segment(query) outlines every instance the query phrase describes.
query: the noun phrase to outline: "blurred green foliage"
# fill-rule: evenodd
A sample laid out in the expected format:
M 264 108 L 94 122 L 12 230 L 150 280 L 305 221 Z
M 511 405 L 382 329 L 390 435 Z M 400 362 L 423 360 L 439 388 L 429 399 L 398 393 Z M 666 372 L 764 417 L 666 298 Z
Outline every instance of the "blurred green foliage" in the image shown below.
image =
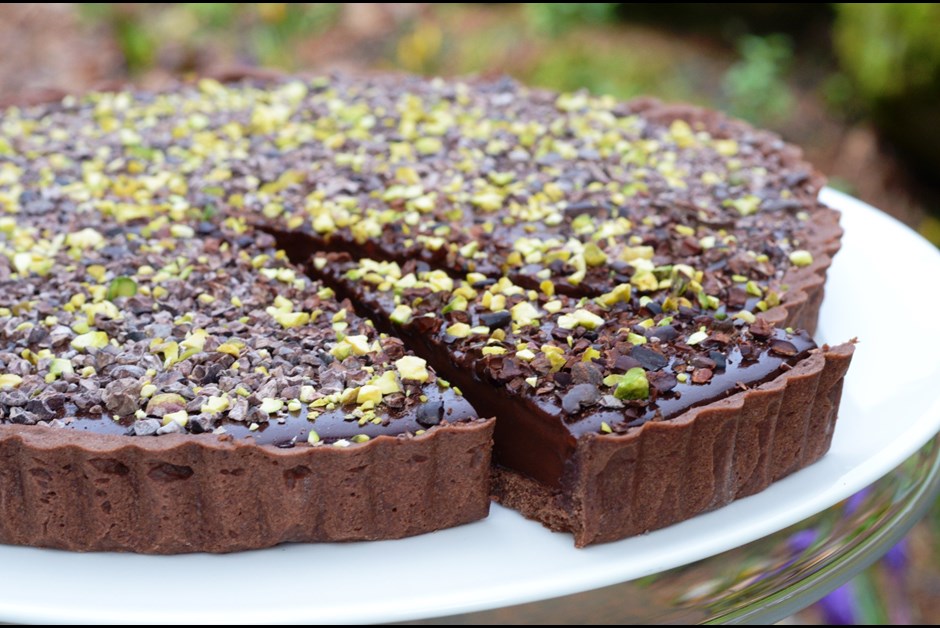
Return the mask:
M 619 3 L 527 3 L 524 5 L 526 18 L 533 28 L 541 33 L 556 36 L 575 26 L 586 23 L 603 23 L 612 21 L 615 17 Z
M 334 23 L 341 5 L 337 3 L 175 3 L 162 5 L 107 3 L 85 3 L 80 5 L 86 19 L 110 28 L 123 54 L 129 73 L 140 73 L 159 63 L 162 52 L 170 48 L 176 48 L 177 63 L 184 65 L 203 52 L 233 51 L 239 61 L 294 69 L 292 47 L 299 41 L 322 32 Z
M 940 38 L 937 33 L 940 26 L 940 5 L 915 3 L 861 4 L 842 3 L 836 5 L 837 17 L 834 27 L 834 44 L 841 65 L 851 77 L 861 94 L 872 101 L 879 101 L 903 96 L 912 91 L 937 90 L 940 77 Z
M 838 4 L 834 31 L 834 42 L 839 61 L 882 133 L 897 148 L 911 158 L 909 162 L 917 169 L 932 178 L 940 175 L 940 45 L 940 4 Z
M 795 101 L 787 80 L 787 74 L 793 59 L 792 43 L 786 35 L 775 34 L 764 37 L 749 35 L 743 37 L 738 41 L 739 60 L 731 66 L 725 75 L 723 85 L 728 107 L 734 114 L 749 120 L 765 124 L 784 117 L 790 113 Z

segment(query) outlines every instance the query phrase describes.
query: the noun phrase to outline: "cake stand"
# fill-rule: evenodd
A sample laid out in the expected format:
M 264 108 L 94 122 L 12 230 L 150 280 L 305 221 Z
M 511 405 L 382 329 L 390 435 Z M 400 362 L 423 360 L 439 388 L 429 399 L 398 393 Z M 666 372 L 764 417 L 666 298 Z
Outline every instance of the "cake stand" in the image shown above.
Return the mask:
M 577 550 L 569 535 L 553 533 L 497 505 L 485 521 L 408 539 L 369 543 L 287 545 L 260 551 L 221 555 L 146 556 L 126 554 L 83 554 L 0 545 L 0 622 L 91 623 L 379 623 L 411 621 L 494 622 L 772 622 L 823 596 L 881 555 L 909 530 L 940 491 L 940 338 L 934 317 L 940 309 L 940 252 L 892 218 L 848 196 L 825 189 L 823 201 L 843 211 L 844 245 L 831 270 L 818 333 L 820 341 L 841 342 L 856 334 L 861 339 L 845 383 L 839 419 L 829 453 L 818 462 L 772 485 L 765 491 L 715 511 L 650 534 Z
M 940 441 L 935 439 L 891 472 L 851 498 L 780 531 L 724 553 L 654 575 L 577 594 L 499 609 L 412 623 L 485 624 L 668 624 L 723 623 L 771 624 L 811 605 L 878 559 L 910 530 L 940 493 Z

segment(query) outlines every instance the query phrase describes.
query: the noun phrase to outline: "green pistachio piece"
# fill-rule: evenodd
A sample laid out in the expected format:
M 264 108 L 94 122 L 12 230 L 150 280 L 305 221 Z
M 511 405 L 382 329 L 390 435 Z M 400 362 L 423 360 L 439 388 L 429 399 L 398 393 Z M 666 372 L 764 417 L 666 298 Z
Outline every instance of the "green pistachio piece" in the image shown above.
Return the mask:
M 165 426 L 174 422 L 184 427 L 188 424 L 188 413 L 185 409 L 174 412 L 168 413 L 163 416 L 162 423 Z
M 267 310 L 268 314 L 285 329 L 299 327 L 307 324 L 310 320 L 310 314 L 307 312 L 287 312 L 270 306 Z
M 89 332 L 78 335 L 70 343 L 73 348 L 80 351 L 92 348 L 102 348 L 109 343 L 109 339 L 107 333 L 102 331 L 89 331 Z
M 792 264 L 799 267 L 803 267 L 811 265 L 814 261 L 811 252 L 804 250 L 796 250 L 790 253 L 789 258 Z
M 614 395 L 617 399 L 626 400 L 646 399 L 649 395 L 649 383 L 644 369 L 637 367 L 628 370 L 618 384 L 614 391 Z
M 402 380 L 411 380 L 421 382 L 426 382 L 430 376 L 427 370 L 427 363 L 425 360 L 415 356 L 405 356 L 395 361 L 395 365 Z
M 121 276 L 112 280 L 109 285 L 106 293 L 106 297 L 110 302 L 120 297 L 130 297 L 137 294 L 137 284 L 131 277 Z
M 0 374 L 0 390 L 9 390 L 17 387 L 23 382 L 22 377 L 12 374 L 6 373 L 8 374 Z
M 578 326 L 584 327 L 585 329 L 592 330 L 604 324 L 603 318 L 587 310 L 582 309 L 578 309 L 571 313 L 562 315 L 558 318 L 558 326 L 564 329 L 573 329 Z
M 411 307 L 402 304 L 397 306 L 390 315 L 390 320 L 394 323 L 401 325 L 407 324 L 411 320 L 413 312 Z
M 528 349 L 523 349 L 516 352 L 516 357 L 522 360 L 527 362 L 531 361 L 535 359 L 535 353 Z
M 261 411 L 267 414 L 273 414 L 279 412 L 283 408 L 285 404 L 283 400 L 275 398 L 263 398 L 260 407 Z
M 383 395 L 387 395 L 401 392 L 401 386 L 396 371 L 386 371 L 383 375 L 376 379 L 373 383 L 381 392 Z
M 210 414 L 218 414 L 230 408 L 230 401 L 228 397 L 224 395 L 220 396 L 209 396 L 207 400 L 200 409 L 200 412 Z
M 74 369 L 70 360 L 62 358 L 55 358 L 49 363 L 48 371 L 51 376 L 56 377 L 66 374 L 74 374 Z
M 589 267 L 596 267 L 604 265 L 607 261 L 607 255 L 595 242 L 590 242 L 585 245 L 583 254 L 585 262 Z
M 356 402 L 358 404 L 363 404 L 371 401 L 374 404 L 380 403 L 382 399 L 382 391 L 377 385 L 365 385 L 360 387 L 357 395 Z
M 513 322 L 521 326 L 531 325 L 541 317 L 542 315 L 537 308 L 527 301 L 523 301 L 510 308 L 511 315 Z
M 449 335 L 455 338 L 465 338 L 471 335 L 471 327 L 465 323 L 457 322 L 447 327 L 445 331 Z

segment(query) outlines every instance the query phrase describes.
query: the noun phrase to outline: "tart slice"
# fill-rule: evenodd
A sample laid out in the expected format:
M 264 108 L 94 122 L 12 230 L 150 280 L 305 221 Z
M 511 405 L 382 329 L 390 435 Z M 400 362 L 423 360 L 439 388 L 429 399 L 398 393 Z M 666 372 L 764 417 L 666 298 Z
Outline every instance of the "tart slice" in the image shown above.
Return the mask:
M 471 406 L 397 339 L 383 335 L 326 289 L 290 266 L 264 233 L 245 238 L 204 224 L 200 230 L 162 220 L 115 225 L 97 216 L 98 228 L 85 227 L 62 236 L 34 226 L 11 223 L 0 239 L 0 265 L 8 274 L 0 316 L 0 542 L 80 550 L 125 550 L 150 553 L 218 552 L 265 547 L 288 541 L 333 541 L 399 538 L 476 520 L 487 515 L 492 421 L 479 419 Z
M 684 291 L 694 289 L 696 271 L 679 268 L 673 276 L 676 288 L 651 297 L 636 295 L 629 283 L 591 300 L 555 294 L 550 283 L 529 291 L 504 278 L 495 281 L 473 273 L 463 282 L 415 263 L 404 266 L 332 255 L 313 259 L 313 267 L 372 316 L 405 339 L 406 343 L 467 394 L 479 412 L 496 416 L 494 498 L 555 529 L 573 532 L 577 546 L 618 539 L 668 525 L 766 488 L 772 482 L 817 460 L 828 450 L 835 423 L 842 383 L 854 346 L 818 347 L 805 332 L 778 329 L 747 311 L 732 314 L 685 299 Z

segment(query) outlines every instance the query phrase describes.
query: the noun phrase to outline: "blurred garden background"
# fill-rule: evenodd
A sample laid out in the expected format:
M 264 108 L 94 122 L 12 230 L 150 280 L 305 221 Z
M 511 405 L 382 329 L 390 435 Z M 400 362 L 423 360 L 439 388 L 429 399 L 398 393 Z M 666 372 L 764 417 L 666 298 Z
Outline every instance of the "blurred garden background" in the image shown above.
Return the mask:
M 568 90 L 583 88 L 624 98 L 640 94 L 694 102 L 726 111 L 776 131 L 805 150 L 809 158 L 830 177 L 830 184 L 890 212 L 940 246 L 940 4 L 730 4 L 680 5 L 600 3 L 524 4 L 157 3 L 77 4 L 0 4 L 0 102 L 49 89 L 77 91 L 129 81 L 148 87 L 162 87 L 179 78 L 239 67 L 271 67 L 304 72 L 394 70 L 433 75 L 511 75 L 528 84 Z M 940 506 L 881 564 L 867 571 L 833 597 L 791 619 L 795 623 L 940 623 Z

